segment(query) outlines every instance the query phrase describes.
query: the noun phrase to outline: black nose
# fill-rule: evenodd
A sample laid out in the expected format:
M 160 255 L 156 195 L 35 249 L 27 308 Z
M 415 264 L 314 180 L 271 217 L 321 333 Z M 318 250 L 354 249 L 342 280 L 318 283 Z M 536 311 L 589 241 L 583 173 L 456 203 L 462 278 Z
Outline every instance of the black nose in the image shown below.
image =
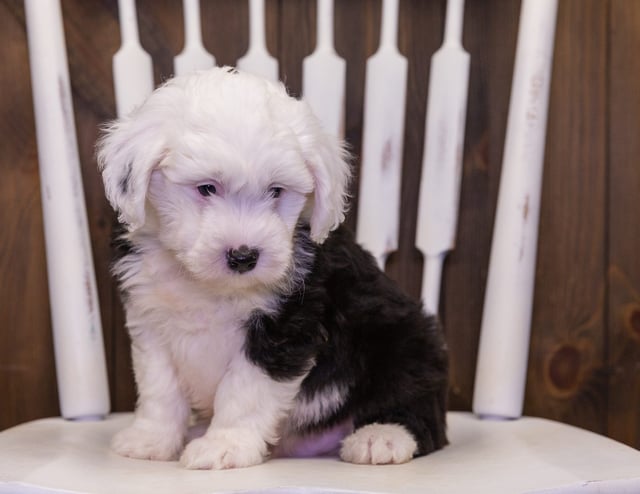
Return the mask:
M 237 249 L 230 249 L 227 253 L 227 264 L 231 270 L 240 273 L 244 273 L 252 270 L 256 267 L 259 256 L 259 251 L 254 248 L 250 248 L 246 245 L 242 245 Z

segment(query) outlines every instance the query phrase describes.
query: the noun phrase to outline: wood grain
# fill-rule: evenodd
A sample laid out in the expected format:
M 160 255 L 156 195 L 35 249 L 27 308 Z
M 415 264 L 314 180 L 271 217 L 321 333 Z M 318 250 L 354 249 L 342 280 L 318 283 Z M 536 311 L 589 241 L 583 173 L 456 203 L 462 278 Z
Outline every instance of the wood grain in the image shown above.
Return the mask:
M 362 133 L 365 71 L 367 58 L 378 49 L 381 11 L 381 0 L 355 0 L 346 2 L 336 2 L 334 11 L 335 19 L 335 30 L 334 34 L 337 53 L 347 61 L 346 78 L 345 138 L 349 145 L 349 149 L 353 157 L 353 178 L 350 191 L 353 199 L 347 215 L 346 223 L 350 228 L 355 229 L 357 214 L 357 193 L 359 186 L 360 153 L 362 146 Z
M 610 370 L 608 385 L 607 432 L 610 436 L 640 448 L 640 225 L 638 199 L 640 195 L 640 139 L 640 61 L 636 55 L 640 50 L 640 8 L 636 2 L 612 0 L 610 8 L 609 51 L 610 58 L 608 103 L 609 107 L 608 151 L 609 165 L 608 190 L 609 203 L 608 214 L 608 248 L 609 252 L 608 277 L 609 288 L 608 327 L 608 354 Z
M 302 93 L 302 62 L 304 58 L 312 53 L 315 46 L 316 34 L 316 9 L 315 2 L 301 2 L 297 0 L 281 0 L 278 5 L 276 25 L 269 32 L 276 34 L 272 49 L 274 54 L 280 61 L 280 79 L 284 81 L 291 94 L 299 98 Z M 276 26 L 281 26 L 280 30 Z
M 559 5 L 548 127 L 547 148 L 542 196 L 536 286 L 525 413 L 562 420 L 599 432 L 605 432 L 606 397 L 605 324 L 605 253 L 606 171 L 606 117 L 606 53 L 607 5 L 599 0 L 568 0 Z
M 208 0 L 201 3 L 202 32 L 204 45 L 210 53 L 215 54 L 217 65 L 235 65 L 236 61 L 247 51 L 249 34 L 248 5 L 248 0 Z

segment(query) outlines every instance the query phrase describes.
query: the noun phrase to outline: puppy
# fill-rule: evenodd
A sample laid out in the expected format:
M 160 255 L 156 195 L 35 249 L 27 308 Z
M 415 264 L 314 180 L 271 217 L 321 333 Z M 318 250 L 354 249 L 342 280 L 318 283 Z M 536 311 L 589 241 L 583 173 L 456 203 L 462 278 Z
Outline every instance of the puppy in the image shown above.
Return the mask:
M 323 130 L 306 103 L 290 97 L 283 86 L 225 67 L 172 79 L 155 91 L 139 109 L 106 127 L 98 146 L 98 159 L 108 199 L 124 224 L 130 251 L 113 266 L 122 290 L 139 397 L 132 425 L 113 437 L 112 449 L 125 456 L 158 460 L 179 459 L 187 469 L 219 469 L 252 466 L 275 454 L 299 455 L 324 453 L 338 448 L 342 460 L 359 464 L 401 463 L 444 447 L 447 385 L 447 356 L 439 325 L 377 269 L 372 257 L 355 243 L 351 234 L 342 227 L 350 172 L 342 144 Z M 205 434 L 188 442 L 188 431 L 193 415 L 208 420 Z

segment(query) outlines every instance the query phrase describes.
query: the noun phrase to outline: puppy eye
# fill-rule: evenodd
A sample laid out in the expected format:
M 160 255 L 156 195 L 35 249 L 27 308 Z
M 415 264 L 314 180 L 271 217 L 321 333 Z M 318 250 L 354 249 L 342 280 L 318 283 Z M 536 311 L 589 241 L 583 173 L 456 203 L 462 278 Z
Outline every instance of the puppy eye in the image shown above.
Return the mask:
M 210 196 L 218 194 L 217 193 L 217 189 L 215 185 L 213 184 L 204 184 L 197 186 L 198 193 L 199 192 L 202 196 L 206 197 Z
M 277 187 L 272 187 L 269 189 L 269 193 L 272 198 L 276 198 L 280 197 L 281 193 L 283 192 L 283 188 L 281 187 L 279 187 L 275 186 Z

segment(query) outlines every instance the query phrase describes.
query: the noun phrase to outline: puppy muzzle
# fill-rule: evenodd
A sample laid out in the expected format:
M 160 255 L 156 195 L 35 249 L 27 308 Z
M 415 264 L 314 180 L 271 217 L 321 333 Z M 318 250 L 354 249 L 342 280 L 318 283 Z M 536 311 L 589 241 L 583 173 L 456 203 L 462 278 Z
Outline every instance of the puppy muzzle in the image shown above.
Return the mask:
M 252 248 L 242 244 L 238 249 L 229 249 L 226 255 L 228 267 L 233 271 L 241 274 L 253 270 L 256 266 L 260 254 L 258 249 Z

